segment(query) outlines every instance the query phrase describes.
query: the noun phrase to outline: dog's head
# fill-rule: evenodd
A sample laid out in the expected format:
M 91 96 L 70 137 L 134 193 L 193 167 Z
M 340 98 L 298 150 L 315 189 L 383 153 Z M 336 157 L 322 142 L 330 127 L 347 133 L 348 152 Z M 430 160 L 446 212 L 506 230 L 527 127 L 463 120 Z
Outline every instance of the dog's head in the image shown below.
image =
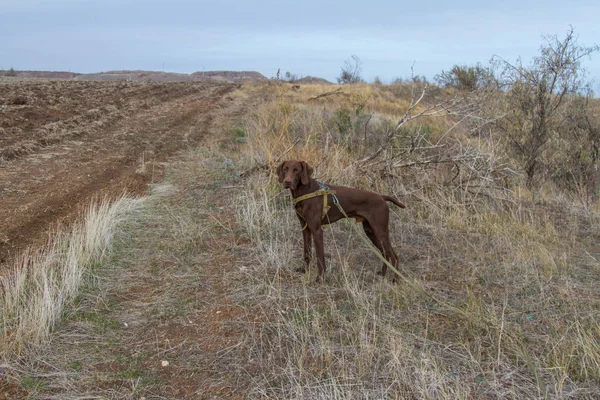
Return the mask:
M 289 160 L 281 163 L 277 168 L 277 173 L 279 178 L 279 182 L 283 184 L 286 189 L 296 190 L 300 183 L 304 185 L 308 184 L 314 170 L 305 161 Z

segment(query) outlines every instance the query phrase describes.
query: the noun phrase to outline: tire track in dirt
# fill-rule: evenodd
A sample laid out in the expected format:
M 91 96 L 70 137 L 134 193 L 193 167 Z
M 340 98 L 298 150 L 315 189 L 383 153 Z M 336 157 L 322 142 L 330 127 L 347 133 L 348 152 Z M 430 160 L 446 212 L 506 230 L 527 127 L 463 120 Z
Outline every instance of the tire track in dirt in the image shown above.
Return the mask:
M 0 271 L 24 247 L 44 244 L 52 227 L 58 223 L 68 223 L 94 198 L 105 196 L 117 196 L 126 191 L 130 193 L 142 193 L 150 182 L 157 180 L 162 174 L 162 163 L 172 154 L 188 146 L 196 146 L 209 132 L 211 113 L 237 85 L 213 84 L 197 84 L 191 94 L 187 91 L 180 95 L 181 86 L 174 85 L 175 91 L 169 95 L 161 94 L 167 98 L 156 106 L 139 110 L 134 114 L 114 124 L 108 124 L 100 133 L 63 141 L 20 158 L 0 167 Z

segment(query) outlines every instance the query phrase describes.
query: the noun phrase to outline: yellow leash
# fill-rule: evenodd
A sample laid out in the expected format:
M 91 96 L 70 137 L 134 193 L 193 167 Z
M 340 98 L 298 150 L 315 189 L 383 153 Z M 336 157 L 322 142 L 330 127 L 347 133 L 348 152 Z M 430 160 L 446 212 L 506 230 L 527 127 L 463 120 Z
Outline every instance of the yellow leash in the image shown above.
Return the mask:
M 373 243 L 367 238 L 363 232 L 361 232 L 359 228 L 354 223 L 353 227 L 357 232 L 359 236 L 371 251 L 382 261 L 398 276 L 407 283 L 412 284 L 409 280 L 405 277 L 384 257 L 377 247 L 375 247 Z M 336 202 L 335 204 L 344 217 L 347 219 L 349 218 L 341 206 L 339 202 Z

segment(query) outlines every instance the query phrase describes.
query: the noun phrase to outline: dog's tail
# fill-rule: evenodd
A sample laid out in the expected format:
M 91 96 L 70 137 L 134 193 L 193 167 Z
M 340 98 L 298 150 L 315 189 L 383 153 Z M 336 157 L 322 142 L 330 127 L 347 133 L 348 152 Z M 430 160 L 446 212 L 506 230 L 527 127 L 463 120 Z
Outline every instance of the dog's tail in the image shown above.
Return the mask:
M 385 195 L 381 195 L 384 200 L 389 201 L 401 208 L 405 208 L 407 206 L 401 202 L 390 196 Z

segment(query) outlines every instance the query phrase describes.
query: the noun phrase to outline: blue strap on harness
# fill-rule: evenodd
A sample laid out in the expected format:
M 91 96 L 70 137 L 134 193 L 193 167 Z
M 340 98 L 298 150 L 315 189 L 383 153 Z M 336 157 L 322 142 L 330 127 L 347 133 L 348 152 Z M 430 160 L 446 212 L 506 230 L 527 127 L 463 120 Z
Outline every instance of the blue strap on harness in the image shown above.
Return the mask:
M 326 190 L 331 190 L 331 189 L 327 184 L 319 182 L 319 189 Z M 337 194 L 331 194 L 333 202 L 335 205 L 339 204 L 339 200 L 336 195 Z

